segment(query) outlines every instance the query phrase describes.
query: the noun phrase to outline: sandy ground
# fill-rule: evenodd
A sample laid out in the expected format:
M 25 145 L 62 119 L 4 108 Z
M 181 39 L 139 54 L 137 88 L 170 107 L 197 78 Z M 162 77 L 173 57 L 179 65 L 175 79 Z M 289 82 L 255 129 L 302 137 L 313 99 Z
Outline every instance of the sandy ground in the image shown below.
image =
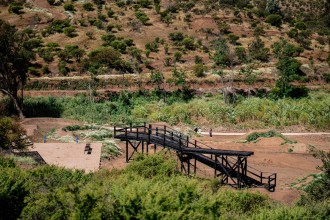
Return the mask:
M 250 189 L 253 191 L 260 191 L 275 200 L 286 203 L 292 203 L 298 199 L 302 192 L 294 187 L 306 183 L 312 179 L 307 176 L 321 172 L 315 168 L 322 162 L 314 158 L 308 151 L 309 144 L 319 149 L 329 151 L 330 149 L 330 135 L 326 133 L 320 134 L 296 134 L 292 133 L 288 138 L 297 142 L 294 144 L 283 144 L 284 140 L 278 137 L 268 138 L 263 138 L 255 143 L 242 143 L 246 136 L 245 132 L 240 134 L 224 135 L 209 137 L 209 135 L 202 135 L 194 138 L 216 149 L 223 149 L 253 151 L 255 154 L 248 158 L 248 165 L 267 174 L 273 173 L 277 173 L 277 184 L 276 191 L 271 193 L 263 189 Z M 80 144 L 70 143 L 66 144 L 52 143 L 54 144 L 47 143 L 45 144 L 35 144 L 35 150 L 37 149 L 47 162 L 51 164 L 58 164 L 65 167 L 84 169 L 88 171 L 97 170 L 99 166 L 101 150 L 101 146 L 92 144 L 93 150 L 91 155 L 84 154 L 84 144 Z M 37 119 L 27 119 L 22 123 L 31 134 L 36 127 L 40 131 L 48 132 L 54 128 L 60 129 L 68 125 L 80 124 L 79 122 L 71 120 L 63 119 L 35 118 Z M 101 160 L 101 168 L 106 169 L 124 169 L 127 165 L 125 158 L 125 143 L 116 140 L 123 152 L 122 156 L 109 160 Z M 204 176 L 213 177 L 213 169 L 203 166 L 198 166 L 197 172 L 198 176 Z M 155 150 L 151 147 L 148 152 L 152 154 Z M 42 139 L 35 133 L 36 139 Z M 157 148 L 158 153 L 162 148 Z M 129 148 L 130 154 L 133 148 Z M 301 180 L 306 177 L 306 181 Z
M 91 146 L 92 150 L 90 155 L 84 152 L 85 147 L 86 143 L 34 143 L 34 146 L 32 150 L 37 151 L 43 158 L 47 164 L 73 169 L 78 169 L 83 170 L 86 172 L 91 172 L 99 170 L 101 153 L 102 143 L 92 143 Z

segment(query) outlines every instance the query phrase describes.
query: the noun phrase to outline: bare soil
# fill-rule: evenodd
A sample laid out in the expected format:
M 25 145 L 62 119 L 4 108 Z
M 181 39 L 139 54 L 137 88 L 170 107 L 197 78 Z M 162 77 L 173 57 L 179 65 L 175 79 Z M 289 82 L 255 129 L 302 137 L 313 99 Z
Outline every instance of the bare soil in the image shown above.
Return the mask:
M 297 200 L 303 191 L 295 189 L 313 179 L 308 175 L 319 173 L 316 167 L 321 164 L 321 161 L 314 158 L 308 151 L 308 146 L 312 145 L 319 149 L 329 151 L 330 135 L 323 135 L 289 136 L 290 139 L 298 142 L 294 144 L 283 144 L 284 140 L 278 137 L 268 138 L 263 138 L 255 143 L 243 143 L 246 137 L 245 135 L 237 136 L 216 136 L 210 137 L 206 135 L 196 137 L 197 140 L 216 149 L 240 150 L 247 151 L 253 151 L 254 155 L 248 158 L 248 165 L 256 169 L 266 173 L 277 173 L 277 184 L 276 191 L 272 193 L 268 192 L 264 189 L 250 189 L 253 191 L 260 191 L 275 200 L 285 203 L 291 203 Z M 82 124 L 80 122 L 72 120 L 49 118 L 30 118 L 21 123 L 31 134 L 31 129 L 37 128 L 43 131 L 48 132 L 55 128 L 58 130 L 68 125 Z M 122 156 L 109 160 L 102 160 L 100 166 L 105 169 L 122 169 L 127 166 L 125 152 L 126 148 L 124 142 L 117 141 L 123 152 Z M 212 177 L 213 173 L 213 169 L 206 167 L 200 167 L 197 171 L 197 175 Z M 154 153 L 153 147 L 149 146 L 149 155 Z M 40 141 L 40 134 L 35 133 L 35 139 Z M 66 133 L 57 132 L 57 135 L 67 135 Z M 59 165 L 61 158 L 55 158 Z M 157 152 L 163 149 L 158 147 Z M 132 148 L 129 148 L 129 152 L 132 153 Z M 50 154 L 50 152 L 45 151 L 45 154 Z M 76 152 L 72 147 L 72 153 Z M 63 163 L 65 164 L 66 159 L 63 159 Z M 81 153 L 82 149 L 77 150 Z

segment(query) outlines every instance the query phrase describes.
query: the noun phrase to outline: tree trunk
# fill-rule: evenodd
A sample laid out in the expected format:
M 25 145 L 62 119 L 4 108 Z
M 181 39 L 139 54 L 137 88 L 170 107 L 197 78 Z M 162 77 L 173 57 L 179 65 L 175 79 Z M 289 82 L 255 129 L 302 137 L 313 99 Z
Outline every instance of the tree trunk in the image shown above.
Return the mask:
M 24 116 L 22 108 L 20 105 L 17 97 L 11 96 L 12 99 L 14 103 L 14 105 L 17 111 L 19 119 L 22 120 L 26 117 Z
M 26 117 L 24 115 L 23 113 L 22 106 L 21 106 L 17 96 L 17 94 L 12 94 L 8 91 L 3 89 L 0 89 L 0 91 L 1 91 L 5 94 L 9 96 L 12 100 L 14 104 L 16 110 L 18 114 L 19 119 L 22 120 Z

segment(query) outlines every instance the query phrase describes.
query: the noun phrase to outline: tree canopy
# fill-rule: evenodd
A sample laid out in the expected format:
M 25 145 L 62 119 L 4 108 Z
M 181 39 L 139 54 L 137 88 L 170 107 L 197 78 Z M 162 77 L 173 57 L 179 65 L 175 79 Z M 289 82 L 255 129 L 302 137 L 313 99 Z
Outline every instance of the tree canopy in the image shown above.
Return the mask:
M 30 37 L 22 32 L 18 32 L 15 27 L 4 21 L 0 19 L 0 91 L 11 98 L 17 111 L 20 119 L 24 118 L 22 109 L 23 103 L 23 89 L 25 84 L 27 80 L 27 76 L 28 68 L 32 59 L 34 59 L 34 54 L 32 50 L 28 50 L 25 46 L 26 46 L 25 42 L 27 42 Z M 21 94 L 19 98 L 18 91 L 21 90 Z

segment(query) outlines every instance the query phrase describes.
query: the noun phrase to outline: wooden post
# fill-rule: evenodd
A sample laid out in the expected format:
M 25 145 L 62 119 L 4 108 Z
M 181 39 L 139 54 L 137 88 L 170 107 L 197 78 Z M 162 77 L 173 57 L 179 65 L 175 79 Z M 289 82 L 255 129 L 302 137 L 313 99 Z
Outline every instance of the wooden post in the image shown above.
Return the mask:
M 126 163 L 128 163 L 128 141 L 126 139 Z
M 217 172 L 216 168 L 217 170 L 217 155 L 215 155 L 215 159 L 214 172 L 214 178 L 216 178 Z
M 165 148 L 166 136 L 166 126 L 164 124 L 164 138 L 163 143 L 164 141 L 163 145 Z
M 130 122 L 130 132 L 132 132 L 132 122 Z
M 114 126 L 114 137 L 116 137 L 116 126 Z
M 188 176 L 190 176 L 190 156 L 188 154 L 188 163 L 187 161 L 188 165 Z
M 181 148 L 181 133 L 179 136 L 179 148 Z
M 237 180 L 237 184 L 238 188 L 241 188 L 241 182 L 240 167 L 240 158 L 238 155 L 237 160 L 237 175 L 238 173 Z
M 158 136 L 158 127 L 156 127 L 156 136 Z
M 146 122 L 144 122 L 144 135 L 146 132 Z
M 142 154 L 144 154 L 144 141 L 142 139 Z
M 187 143 L 187 149 L 189 146 L 189 137 L 187 135 L 187 141 L 186 139 Z
M 150 137 L 152 130 L 152 126 L 153 125 L 149 124 L 148 135 L 148 145 L 150 142 Z
M 196 175 L 196 164 L 197 166 L 196 161 L 196 157 L 194 154 L 194 175 Z M 195 147 L 196 149 L 197 143 L 196 139 L 194 142 Z
M 139 127 L 137 127 L 136 134 L 136 139 L 137 141 L 139 136 L 138 135 L 139 131 Z

